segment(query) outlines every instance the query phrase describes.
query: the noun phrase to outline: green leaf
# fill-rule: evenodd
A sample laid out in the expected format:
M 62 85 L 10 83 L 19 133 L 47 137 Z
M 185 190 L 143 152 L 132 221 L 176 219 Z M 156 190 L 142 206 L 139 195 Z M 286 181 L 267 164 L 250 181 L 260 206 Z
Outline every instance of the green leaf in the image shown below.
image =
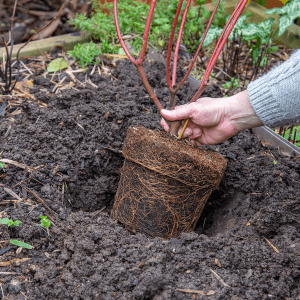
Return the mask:
M 220 36 L 222 32 L 222 29 L 217 27 L 211 27 L 208 31 L 204 41 L 203 46 L 207 46 L 211 44 L 213 40 Z M 204 36 L 202 36 L 201 41 L 203 37 Z
M 162 31 L 169 32 L 171 29 L 171 25 L 169 24 L 164 24 L 161 28 L 164 30 Z
M 293 25 L 294 20 L 298 17 L 300 16 L 300 11 L 299 11 L 292 13 L 288 15 L 287 14 L 283 15 L 280 17 L 278 27 L 279 25 L 279 31 L 278 36 L 281 36 L 286 30 L 289 26 Z
M 196 1 L 197 5 L 199 5 L 200 6 L 206 3 L 206 0 L 198 0 Z
M 207 21 L 210 17 L 210 13 L 203 5 L 202 10 L 202 15 Z
M 237 29 L 242 29 L 244 27 L 244 23 L 250 14 L 246 14 L 241 16 L 240 16 L 237 21 L 234 28 Z
M 13 222 L 13 225 L 18 226 L 22 223 L 20 220 L 17 220 Z
M 263 6 L 264 8 L 266 5 L 266 0 L 257 0 L 257 3 Z
M 265 21 L 258 24 L 258 27 L 264 30 L 266 34 L 270 35 L 269 34 L 271 33 L 273 24 L 274 24 L 274 18 L 270 18 L 272 17 L 269 18 Z
M 281 14 L 282 12 L 282 8 L 274 8 L 267 10 L 263 13 L 266 14 L 270 14 L 268 15 L 277 14 Z
M 0 218 L 0 223 L 3 224 L 9 224 L 7 223 L 11 220 L 8 218 L 2 218 L 1 220 Z
M 124 52 L 123 48 L 119 48 L 118 53 L 120 55 L 126 55 L 125 50 Z
M 60 70 L 62 70 L 68 68 L 67 62 L 66 62 L 64 58 L 58 58 L 53 60 L 49 63 L 49 64 L 47 68 L 47 71 L 50 72 L 56 72 Z
M 278 37 L 279 36 L 280 36 L 285 32 L 287 28 L 293 24 L 293 20 L 289 17 L 291 16 L 286 15 L 282 15 L 279 20 L 279 25 L 278 23 L 279 29 Z
M 158 40 L 158 42 L 159 46 L 163 47 L 165 44 L 166 43 L 162 40 Z
M 162 18 L 154 20 L 154 24 L 156 24 L 161 25 L 169 22 L 169 19 L 167 18 Z
M 251 40 L 257 38 L 257 37 L 260 33 L 260 29 L 257 25 L 253 23 L 249 23 L 248 25 L 247 23 L 247 27 L 243 29 L 243 37 L 249 39 L 247 40 Z
M 5 163 L 1 162 L 0 163 L 0 168 L 4 168 L 5 167 Z
M 34 247 L 26 243 L 16 240 L 10 240 L 10 243 L 19 247 L 25 248 L 27 249 L 31 249 Z

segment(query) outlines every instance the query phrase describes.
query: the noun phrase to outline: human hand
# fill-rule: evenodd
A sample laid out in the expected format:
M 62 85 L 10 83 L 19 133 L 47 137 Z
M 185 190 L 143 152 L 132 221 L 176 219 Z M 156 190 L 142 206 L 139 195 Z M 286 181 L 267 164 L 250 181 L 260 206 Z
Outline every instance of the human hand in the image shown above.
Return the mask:
M 248 96 L 247 91 L 245 91 L 227 98 L 201 98 L 192 103 L 176 107 L 174 111 L 161 110 L 161 114 L 164 118 L 161 122 L 162 127 L 167 131 L 169 131 L 169 127 L 165 120 L 172 121 L 189 119 L 188 125 L 184 133 L 183 138 L 190 138 L 192 144 L 199 146 L 203 144 L 217 144 L 223 142 L 235 134 L 245 129 L 262 126 L 263 124 L 256 114 L 250 103 Z M 179 132 L 183 129 L 180 127 Z

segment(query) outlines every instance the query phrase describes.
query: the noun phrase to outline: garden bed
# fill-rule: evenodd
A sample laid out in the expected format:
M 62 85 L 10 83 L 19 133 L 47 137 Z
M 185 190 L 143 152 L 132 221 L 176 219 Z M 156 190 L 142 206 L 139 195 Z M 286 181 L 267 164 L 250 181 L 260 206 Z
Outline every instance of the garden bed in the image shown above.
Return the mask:
M 249 131 L 242 132 L 221 145 L 206 147 L 223 155 L 227 161 L 227 170 L 218 191 L 214 192 L 208 202 L 197 225 L 195 232 L 182 234 L 178 239 L 164 240 L 127 232 L 123 226 L 109 217 L 119 178 L 119 170 L 123 162 L 121 148 L 128 127 L 142 125 L 152 129 L 159 128 L 160 117 L 145 90 L 135 68 L 127 61 L 118 61 L 111 77 L 97 71 L 90 75 L 91 69 L 86 73 L 92 82 L 86 81 L 86 74 L 78 74 L 77 79 L 85 84 L 78 83 L 69 90 L 47 95 L 42 89 L 52 90 L 56 84 L 36 73 L 33 77 L 34 88 L 30 91 L 39 101 L 28 100 L 20 101 L 17 108 L 12 105 L 5 117 L 0 117 L 1 159 L 9 159 L 21 163 L 24 169 L 7 162 L 5 169 L 0 169 L 0 194 L 1 214 L 22 222 L 19 227 L 8 228 L 1 225 L 1 293 L 8 299 L 58 299 L 262 299 L 296 299 L 300 292 L 300 251 L 299 218 L 300 214 L 299 185 L 300 160 L 283 154 L 274 146 L 260 142 L 256 136 Z M 151 62 L 146 64 L 146 73 L 163 105 L 170 99 L 163 64 Z M 48 215 L 52 223 L 49 236 L 36 225 L 42 215 Z M 187 82 L 178 94 L 177 104 L 185 104 L 192 92 Z M 20 252 L 9 243 L 9 239 L 18 239 L 34 246 L 31 250 L 24 249 Z M 203 96 L 218 97 L 222 95 L 217 85 L 207 89 Z M 14 201 L 10 191 L 14 192 L 23 201 Z M 17 262 L 16 258 L 30 258 Z M 72 80 L 67 76 L 65 84 Z

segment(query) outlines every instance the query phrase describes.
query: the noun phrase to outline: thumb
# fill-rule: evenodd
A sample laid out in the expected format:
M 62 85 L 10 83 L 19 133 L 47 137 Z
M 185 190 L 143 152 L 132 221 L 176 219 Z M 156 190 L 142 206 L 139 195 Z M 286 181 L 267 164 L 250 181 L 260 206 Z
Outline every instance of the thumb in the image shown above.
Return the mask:
M 176 107 L 175 110 L 170 110 L 162 109 L 161 111 L 161 115 L 166 119 L 169 121 L 181 120 L 189 118 L 193 111 L 193 109 L 191 105 L 189 103 L 188 105 L 184 105 Z

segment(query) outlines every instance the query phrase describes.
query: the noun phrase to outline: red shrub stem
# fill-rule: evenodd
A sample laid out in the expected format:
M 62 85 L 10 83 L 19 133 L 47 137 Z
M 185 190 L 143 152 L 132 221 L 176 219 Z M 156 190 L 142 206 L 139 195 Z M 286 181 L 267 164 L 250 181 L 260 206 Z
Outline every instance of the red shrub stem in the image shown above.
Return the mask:
M 173 91 L 172 82 L 171 84 L 170 69 L 171 55 L 173 46 L 173 42 L 176 28 L 178 20 L 183 2 L 183 0 L 179 0 L 179 1 L 176 12 L 173 22 L 171 30 L 167 55 L 166 66 L 166 77 L 170 92 L 172 93 Z
M 173 88 L 176 82 L 176 76 L 178 57 L 179 49 L 183 31 L 186 19 L 190 4 L 191 4 L 191 0 L 188 0 L 184 11 L 180 27 L 176 44 L 174 56 L 173 62 L 173 66 L 172 83 L 172 88 Z
M 212 22 L 215 15 L 218 7 L 220 3 L 220 0 L 218 0 L 214 9 L 209 20 L 208 24 L 206 28 L 199 46 L 194 56 L 190 66 L 181 82 L 179 84 L 176 88 L 176 92 L 178 91 L 187 78 L 191 71 L 196 61 L 198 55 L 202 47 L 202 46 Z
M 153 91 L 147 79 L 142 65 L 144 60 L 145 55 L 147 46 L 149 33 L 150 31 L 151 21 L 153 16 L 154 10 L 156 4 L 156 0 L 152 0 L 146 23 L 144 35 L 142 48 L 138 60 L 134 59 L 130 53 L 122 37 L 119 24 L 118 17 L 117 4 L 117 0 L 114 0 L 114 15 L 115 25 L 118 37 L 121 45 L 125 53 L 129 59 L 136 67 L 139 73 L 143 83 L 150 97 L 160 112 L 163 108 L 157 97 Z
M 239 17 L 247 3 L 248 0 L 241 0 L 235 9 L 233 13 L 230 18 L 226 24 L 220 37 L 217 43 L 204 75 L 199 88 L 198 90 L 191 100 L 190 103 L 197 101 L 205 89 L 208 84 L 209 77 L 214 66 L 221 52 L 223 47 L 227 40 L 229 36 Z M 178 137 L 180 139 L 181 139 L 187 126 L 189 120 L 188 118 L 185 122 L 183 127 Z

